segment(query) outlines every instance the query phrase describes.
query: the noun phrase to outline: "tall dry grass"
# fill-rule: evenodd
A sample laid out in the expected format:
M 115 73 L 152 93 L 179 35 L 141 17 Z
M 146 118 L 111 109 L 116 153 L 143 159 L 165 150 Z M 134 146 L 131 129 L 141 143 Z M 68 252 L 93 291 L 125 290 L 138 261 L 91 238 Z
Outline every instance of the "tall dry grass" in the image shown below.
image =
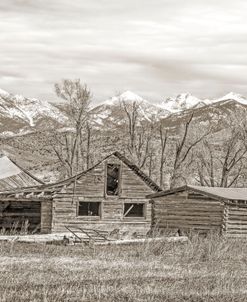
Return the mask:
M 0 235 L 26 235 L 32 232 L 29 230 L 30 224 L 28 220 L 20 221 L 17 220 L 12 223 L 11 227 L 6 229 L 7 228 L 0 228 Z M 35 229 L 32 233 L 36 232 L 38 230 Z
M 208 238 L 203 238 L 193 235 L 187 243 L 154 243 L 147 242 L 143 244 L 132 246 L 97 246 L 93 247 L 71 246 L 60 246 L 12 243 L 0 243 L 0 285 L 1 301 L 101 301 L 105 302 L 130 301 L 219 301 L 246 301 L 247 293 L 247 241 L 225 239 L 212 233 Z

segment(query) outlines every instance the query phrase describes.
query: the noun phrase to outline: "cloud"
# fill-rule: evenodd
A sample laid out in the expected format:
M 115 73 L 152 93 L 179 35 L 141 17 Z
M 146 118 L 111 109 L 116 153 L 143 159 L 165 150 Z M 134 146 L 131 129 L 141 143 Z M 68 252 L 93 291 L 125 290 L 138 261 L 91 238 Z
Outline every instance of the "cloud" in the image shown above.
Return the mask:
M 246 16 L 247 2 L 243 0 L 220 0 L 216 1 L 180 0 L 128 0 L 124 1 L 106 0 L 99 1 L 95 0 L 52 0 L 11 0 L 0 2 L 0 36 L 1 50 L 0 87 L 9 91 L 43 99 L 54 100 L 53 84 L 63 78 L 80 78 L 90 86 L 97 101 L 101 101 L 118 90 L 130 89 L 154 101 L 162 99 L 172 94 L 189 91 L 200 96 L 217 96 L 232 90 L 246 95 L 247 80 L 245 78 L 247 68 L 246 47 L 247 21 Z

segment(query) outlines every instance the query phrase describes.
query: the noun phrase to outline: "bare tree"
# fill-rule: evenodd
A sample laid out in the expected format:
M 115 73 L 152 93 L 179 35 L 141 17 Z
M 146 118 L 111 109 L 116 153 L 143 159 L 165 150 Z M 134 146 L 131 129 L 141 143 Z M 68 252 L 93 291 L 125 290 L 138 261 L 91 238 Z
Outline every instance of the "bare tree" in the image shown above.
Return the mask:
M 200 152 L 196 155 L 199 160 L 196 164 L 199 178 L 199 181 L 202 186 L 209 186 L 214 187 L 215 185 L 215 167 L 214 152 L 212 146 L 210 146 L 206 140 L 202 144 Z
M 86 168 L 89 169 L 90 165 L 90 159 L 91 143 L 91 127 L 89 123 L 88 122 L 86 126 L 87 134 L 87 141 L 86 156 Z
M 81 83 L 80 79 L 74 80 L 64 79 L 60 84 L 56 83 L 55 88 L 56 94 L 64 100 L 66 101 L 66 107 L 67 113 L 69 117 L 69 121 L 72 131 L 69 131 L 61 135 L 56 135 L 56 144 L 53 145 L 53 148 L 58 158 L 63 165 L 66 169 L 67 175 L 70 176 L 76 173 L 78 169 L 78 165 L 81 165 L 83 160 L 82 155 L 83 131 L 86 128 L 88 119 L 89 106 L 91 99 L 91 93 L 87 86 Z
M 128 149 L 131 155 L 132 154 L 133 155 L 135 147 L 136 134 L 136 130 L 138 121 L 139 113 L 139 104 L 135 101 L 130 103 L 130 102 L 124 100 L 120 100 L 121 107 L 122 107 L 125 113 L 127 118 L 128 132 L 129 140 Z
M 163 188 L 163 181 L 164 167 L 166 160 L 166 152 L 168 137 L 168 129 L 164 130 L 161 122 L 160 121 L 159 130 L 160 148 L 160 162 L 159 171 L 160 177 L 159 179 L 160 187 Z
M 202 134 L 196 135 L 197 133 L 196 132 L 192 133 L 191 131 L 191 127 L 193 119 L 193 115 L 192 113 L 184 126 L 184 130 L 182 134 L 179 139 L 176 139 L 175 146 L 175 152 L 173 166 L 171 175 L 170 180 L 170 187 L 172 188 L 176 186 L 179 178 L 183 177 L 185 176 L 181 175 L 180 170 L 184 164 L 185 164 L 187 159 L 193 148 L 203 140 L 210 132 L 210 130 L 209 130 Z
M 149 174 L 152 174 L 153 158 L 153 152 L 151 146 L 151 140 L 152 142 L 154 124 L 153 120 L 145 120 L 141 119 L 140 112 L 140 105 L 136 101 L 130 102 L 127 100 L 120 100 L 121 107 L 125 115 L 125 117 L 127 128 L 128 137 L 127 148 L 132 158 L 135 162 L 139 168 L 147 168 Z
M 208 141 L 203 142 L 203 147 L 198 156 L 199 161 L 197 165 L 199 179 L 198 180 L 201 185 L 211 186 L 228 187 L 234 186 L 236 184 L 243 174 L 246 164 L 247 147 L 245 143 L 245 138 L 243 132 L 239 129 L 234 128 L 232 129 L 228 129 L 226 137 L 222 142 L 220 147 L 219 143 L 215 146 L 212 142 Z
M 151 156 L 152 150 L 151 146 L 153 129 L 153 124 L 150 122 L 144 122 L 138 127 L 137 132 L 137 138 L 134 145 L 135 156 L 136 158 L 137 164 L 139 168 L 143 168 L 146 164 L 148 160 Z

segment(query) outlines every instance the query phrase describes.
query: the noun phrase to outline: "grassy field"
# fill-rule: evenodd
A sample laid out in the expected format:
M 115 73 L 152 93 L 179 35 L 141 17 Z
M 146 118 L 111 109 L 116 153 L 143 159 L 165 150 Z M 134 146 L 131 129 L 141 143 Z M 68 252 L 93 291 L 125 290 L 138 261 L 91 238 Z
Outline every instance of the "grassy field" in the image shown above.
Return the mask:
M 0 242 L 0 301 L 86 301 L 103 301 L 107 302 L 128 301 L 191 301 L 215 301 L 219 302 L 234 301 L 247 301 L 247 243 L 239 240 L 225 240 L 215 236 L 206 239 L 194 237 L 187 243 L 163 243 L 142 244 L 137 246 L 98 246 L 94 248 L 78 246 L 61 246 L 34 244 L 8 243 Z

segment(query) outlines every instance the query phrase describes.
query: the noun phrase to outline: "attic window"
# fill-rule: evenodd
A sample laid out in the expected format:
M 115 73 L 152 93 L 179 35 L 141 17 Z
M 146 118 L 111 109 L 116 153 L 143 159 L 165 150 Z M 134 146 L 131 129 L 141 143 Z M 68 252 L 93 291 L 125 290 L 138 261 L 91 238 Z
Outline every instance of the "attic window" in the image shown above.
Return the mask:
M 144 204 L 127 203 L 125 203 L 124 206 L 124 217 L 144 217 Z
M 119 194 L 119 188 L 120 170 L 120 165 L 116 164 L 107 164 L 107 178 L 106 191 L 107 195 L 111 195 L 115 196 Z
M 99 216 L 100 214 L 100 202 L 79 202 L 78 216 Z

